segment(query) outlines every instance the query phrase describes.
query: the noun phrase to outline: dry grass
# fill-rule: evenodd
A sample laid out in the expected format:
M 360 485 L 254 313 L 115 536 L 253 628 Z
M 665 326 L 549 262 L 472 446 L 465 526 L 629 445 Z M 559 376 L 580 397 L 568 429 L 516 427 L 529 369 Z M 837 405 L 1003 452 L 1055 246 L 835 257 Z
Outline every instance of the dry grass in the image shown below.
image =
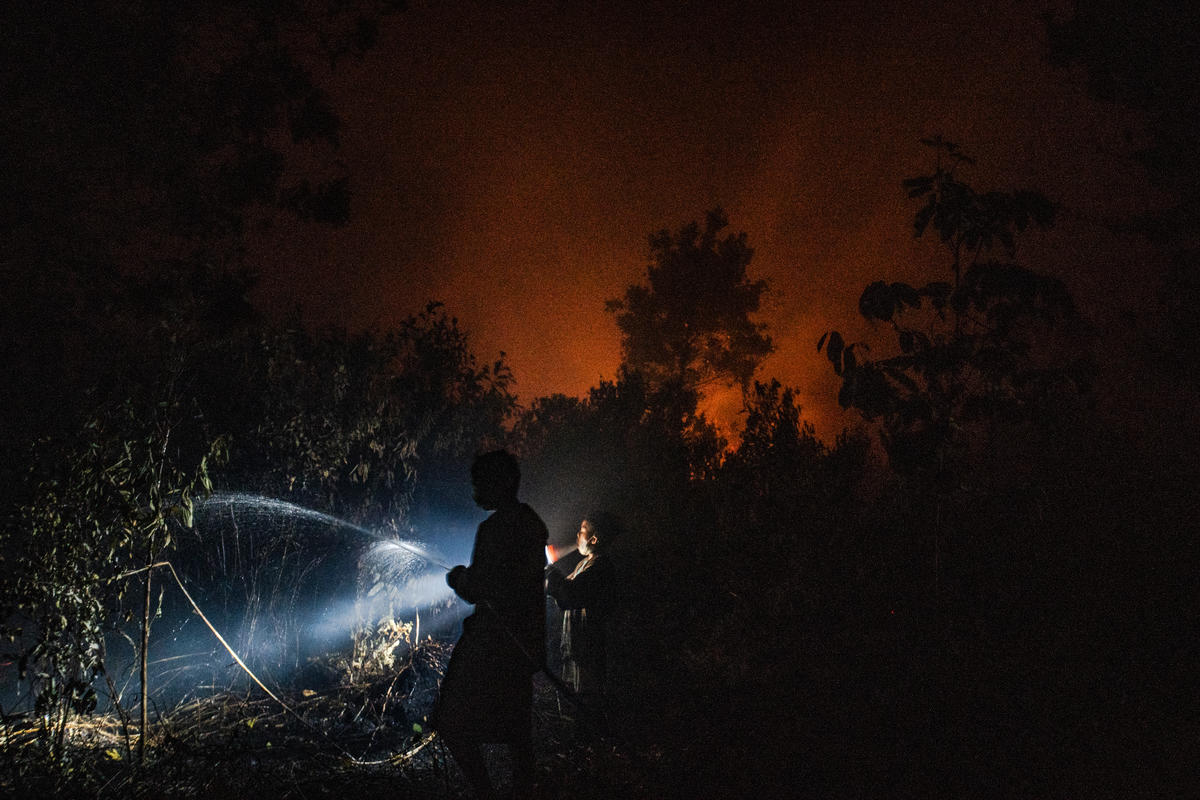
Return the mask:
M 165 710 L 152 721 L 145 765 L 135 764 L 136 731 L 125 727 L 115 713 L 98 714 L 70 723 L 66 762 L 57 769 L 47 769 L 41 757 L 39 730 L 29 718 L 7 720 L 0 743 L 5 760 L 0 776 L 0 796 L 120 798 L 200 797 L 247 797 L 262 800 L 360 795 L 369 791 L 386 791 L 389 796 L 454 798 L 470 796 L 461 775 L 426 722 L 451 646 L 426 640 L 393 672 L 320 691 L 299 689 L 279 694 L 284 706 L 256 691 L 218 693 Z M 654 748 L 637 748 L 612 736 L 600 736 L 575 724 L 573 706 L 542 675 L 535 679 L 535 745 L 545 797 L 664 797 L 663 791 L 654 789 Z M 508 781 L 508 749 L 499 746 L 487 749 L 494 777 L 502 786 Z
M 427 720 L 450 646 L 430 641 L 413 650 L 404 664 L 390 673 L 324 690 L 299 689 L 279 694 L 280 704 L 255 690 L 241 693 L 225 691 L 179 705 L 157 715 L 148 734 L 145 764 L 134 763 L 137 735 L 116 713 L 102 713 L 70 722 L 67 732 L 67 750 L 63 763 L 51 767 L 45 763 L 42 732 L 37 720 L 27 715 L 5 720 L 2 741 L 4 768 L 0 775 L 0 794 L 108 797 L 187 797 L 219 792 L 223 795 L 261 798 L 322 796 L 321 786 L 363 782 L 414 780 L 419 773 L 444 783 Z

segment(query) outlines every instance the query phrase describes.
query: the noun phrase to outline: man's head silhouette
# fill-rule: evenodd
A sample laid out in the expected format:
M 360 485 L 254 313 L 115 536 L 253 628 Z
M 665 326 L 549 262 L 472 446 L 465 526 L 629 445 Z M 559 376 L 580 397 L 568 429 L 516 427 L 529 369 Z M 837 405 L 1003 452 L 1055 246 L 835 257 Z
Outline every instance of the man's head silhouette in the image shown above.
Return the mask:
M 516 501 L 520 478 L 519 466 L 515 458 L 505 450 L 495 450 L 477 456 L 471 468 L 471 475 L 474 499 L 477 505 L 486 510 L 494 510 Z

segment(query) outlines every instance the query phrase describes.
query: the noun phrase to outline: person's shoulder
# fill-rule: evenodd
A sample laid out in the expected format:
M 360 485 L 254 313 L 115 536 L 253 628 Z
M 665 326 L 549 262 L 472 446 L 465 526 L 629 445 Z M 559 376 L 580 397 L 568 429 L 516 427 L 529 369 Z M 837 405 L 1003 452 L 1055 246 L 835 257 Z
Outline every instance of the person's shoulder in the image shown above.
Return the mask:
M 543 534 L 547 534 L 547 529 L 544 522 L 535 510 L 526 503 L 522 502 L 518 508 L 518 513 L 523 525 L 532 528 L 538 528 Z
M 593 563 L 591 569 L 595 570 L 597 575 L 607 579 L 615 576 L 617 571 L 616 566 L 611 556 L 607 554 L 597 553 L 592 557 Z
M 523 502 L 493 512 L 480 526 L 489 528 L 500 527 L 509 527 L 516 526 L 529 529 L 536 528 L 546 531 L 546 527 L 542 519 L 532 507 Z
M 540 516 L 528 503 L 522 502 L 515 507 L 515 512 L 521 519 L 535 519 L 541 522 Z

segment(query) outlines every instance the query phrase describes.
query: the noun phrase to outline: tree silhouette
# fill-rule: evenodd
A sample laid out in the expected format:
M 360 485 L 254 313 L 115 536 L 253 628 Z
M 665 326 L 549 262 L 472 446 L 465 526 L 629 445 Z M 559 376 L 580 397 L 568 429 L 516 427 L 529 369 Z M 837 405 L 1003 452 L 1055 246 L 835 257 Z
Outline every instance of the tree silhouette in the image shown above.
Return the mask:
M 748 278 L 747 269 L 753 255 L 744 233 L 719 236 L 729 223 L 720 208 L 707 212 L 703 229 L 694 221 L 673 234 L 665 229 L 650 237 L 651 261 L 647 270 L 647 283 L 630 285 L 622 298 L 608 301 L 607 310 L 614 314 L 622 336 L 623 365 L 644 375 L 655 385 L 673 384 L 690 391 L 715 381 L 735 383 L 747 390 L 760 361 L 774 349 L 764 323 L 755 322 L 751 317 L 759 308 L 767 282 Z
M 695 398 L 674 388 L 663 389 L 650 386 L 641 373 L 622 371 L 615 381 L 603 381 L 580 400 L 559 395 L 538 399 L 515 420 L 512 440 L 522 459 L 526 476 L 522 483 L 531 498 L 544 497 L 546 507 L 575 514 L 591 508 L 607 507 L 621 511 L 634 528 L 661 532 L 674 529 L 679 522 L 692 481 L 713 475 L 726 443 L 702 414 L 694 414 Z
M 923 142 L 939 153 L 933 174 L 904 180 L 909 197 L 925 201 L 913 220 L 915 236 L 934 230 L 950 256 L 950 280 L 934 280 L 921 287 L 876 280 L 860 296 L 859 311 L 869 322 L 889 324 L 895 334 L 897 354 L 877 359 L 865 358 L 866 342 L 848 343 L 838 331 L 829 332 L 818 341 L 842 382 L 838 397 L 841 406 L 856 409 L 868 420 L 882 420 L 883 443 L 896 470 L 951 482 L 961 477 L 957 467 L 974 434 L 997 423 L 1032 419 L 1044 412 L 1044 401 L 1055 392 L 1086 389 L 1088 372 L 1085 362 L 1049 358 L 1045 345 L 1049 330 L 1058 322 L 1075 314 L 1072 301 L 1061 281 L 1035 272 L 1015 262 L 1016 235 L 1030 228 L 1050 228 L 1057 209 L 1046 197 L 1034 191 L 979 192 L 957 178 L 956 168 L 972 162 L 955 145 L 937 138 Z
M 241 314 L 251 275 L 244 262 L 244 232 L 281 214 L 328 224 L 344 224 L 349 212 L 349 174 L 336 156 L 339 120 L 318 79 L 330 64 L 370 48 L 382 19 L 399 5 L 387 0 L 332 1 L 309 4 L 207 0 L 183 4 L 87 0 L 72 4 L 5 4 L 0 16 L 8 41 L 0 58 L 0 90 L 10 113 L 0 116 L 0 169 L 7 181 L 0 199 L 0 278 L 7 289 L 0 298 L 0 357 L 12 372 L 0 392 L 0 403 L 19 419 L 0 433 L 0 445 L 21 448 L 27 434 L 55 427 L 87 386 L 103 378 L 123 355 L 112 343 L 112 328 L 155 326 L 163 303 L 182 292 L 206 293 L 208 313 Z

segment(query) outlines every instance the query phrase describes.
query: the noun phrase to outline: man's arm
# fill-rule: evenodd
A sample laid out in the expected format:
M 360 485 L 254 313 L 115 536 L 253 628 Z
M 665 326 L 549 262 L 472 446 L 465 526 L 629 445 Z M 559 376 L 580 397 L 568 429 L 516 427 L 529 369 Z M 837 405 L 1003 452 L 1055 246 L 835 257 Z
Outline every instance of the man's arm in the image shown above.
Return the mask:
M 602 606 L 607 603 L 611 595 L 613 577 L 610 564 L 598 556 L 595 563 L 569 580 L 556 571 L 547 576 L 547 591 L 555 600 L 561 609 L 570 609 Z
M 527 602 L 531 588 L 539 598 L 544 542 L 537 542 L 536 532 L 530 532 L 517 528 L 524 520 L 493 516 L 479 526 L 470 567 L 457 566 L 447 574 L 447 582 L 461 598 L 470 603 L 477 604 L 485 601 L 499 609 Z

